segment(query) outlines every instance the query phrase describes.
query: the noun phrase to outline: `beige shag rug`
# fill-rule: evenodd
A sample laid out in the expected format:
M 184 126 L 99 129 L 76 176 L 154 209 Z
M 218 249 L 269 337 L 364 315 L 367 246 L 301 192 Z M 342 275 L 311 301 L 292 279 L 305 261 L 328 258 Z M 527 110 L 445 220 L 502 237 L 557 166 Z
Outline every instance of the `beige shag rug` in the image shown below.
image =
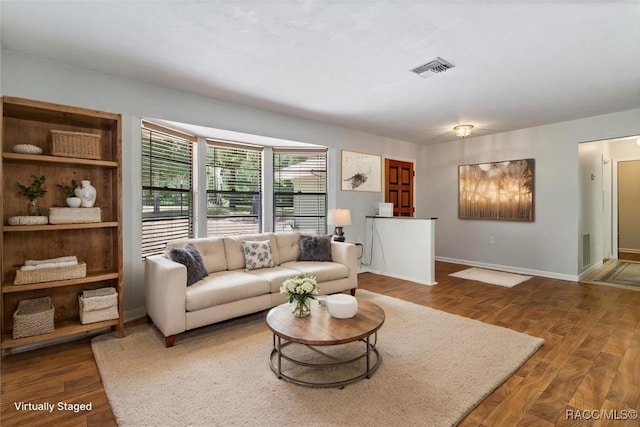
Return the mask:
M 113 412 L 120 426 L 334 426 L 411 425 L 454 426 L 472 409 L 522 365 L 543 343 L 542 339 L 488 324 L 358 289 L 358 298 L 375 302 L 385 310 L 386 320 L 379 333 L 378 344 L 383 361 L 371 379 L 364 379 L 343 388 L 306 388 L 277 379 L 269 367 L 268 360 L 272 345 L 272 335 L 264 322 L 265 312 L 188 332 L 177 338 L 175 347 L 166 349 L 163 338 L 154 327 L 147 325 L 127 329 L 127 337 L 119 339 L 109 334 L 93 338 L 92 347 Z
M 473 267 L 473 268 L 466 269 L 461 271 L 449 274 L 449 276 L 461 278 L 469 280 L 481 281 L 482 282 L 507 287 L 513 287 L 523 282 L 532 278 L 532 276 L 523 275 L 499 271 Z

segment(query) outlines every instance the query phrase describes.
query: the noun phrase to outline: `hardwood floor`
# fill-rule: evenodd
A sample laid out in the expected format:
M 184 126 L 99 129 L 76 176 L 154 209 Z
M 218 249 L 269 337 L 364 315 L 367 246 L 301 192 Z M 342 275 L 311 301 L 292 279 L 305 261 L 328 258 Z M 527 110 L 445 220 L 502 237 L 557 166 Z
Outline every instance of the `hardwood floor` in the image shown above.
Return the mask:
M 467 268 L 456 264 L 436 263 L 436 279 L 440 284 L 431 287 L 367 273 L 359 275 L 359 287 L 543 338 L 546 343 L 518 371 L 466 416 L 459 426 L 599 426 L 603 425 L 638 426 L 638 420 L 576 420 L 567 418 L 567 412 L 606 410 L 618 412 L 580 412 L 584 416 L 626 416 L 624 410 L 638 410 L 640 405 L 640 292 L 604 286 L 590 285 L 536 277 L 513 288 L 507 288 L 449 277 L 449 273 Z M 2 410 L 0 419 L 3 426 L 33 425 L 94 426 L 111 426 L 115 424 L 87 339 L 43 349 L 6 356 L 2 362 Z M 51 413 L 15 410 L 16 402 L 92 403 L 92 411 L 75 413 L 55 410 Z

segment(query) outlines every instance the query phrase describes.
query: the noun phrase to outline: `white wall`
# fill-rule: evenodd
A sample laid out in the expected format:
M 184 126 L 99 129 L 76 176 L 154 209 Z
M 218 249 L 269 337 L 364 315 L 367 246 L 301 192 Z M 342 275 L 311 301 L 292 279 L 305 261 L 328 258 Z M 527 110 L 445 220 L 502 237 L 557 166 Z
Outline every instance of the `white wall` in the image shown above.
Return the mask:
M 611 158 L 617 160 L 636 160 L 640 159 L 640 146 L 636 142 L 637 137 L 629 138 L 628 139 L 609 141 L 609 147 Z
M 120 113 L 123 117 L 123 179 L 125 183 L 123 198 L 124 222 L 124 261 L 125 309 L 130 317 L 142 313 L 144 269 L 140 257 L 141 180 L 140 173 L 140 118 L 149 117 L 327 146 L 330 150 L 329 207 L 352 208 L 353 225 L 344 229 L 350 241 L 365 241 L 365 216 L 374 214 L 376 203 L 381 200 L 382 193 L 339 192 L 340 148 L 371 153 L 387 154 L 409 159 L 418 159 L 418 149 L 415 144 L 368 134 L 353 130 L 243 106 L 184 92 L 115 77 L 9 51 L 2 51 L 3 95 L 14 96 Z
M 417 208 L 423 215 L 439 217 L 436 228 L 436 258 L 494 267 L 503 266 L 508 270 L 524 272 L 572 280 L 577 279 L 581 263 L 578 250 L 582 218 L 578 164 L 578 143 L 640 134 L 640 109 L 627 111 L 487 136 L 462 139 L 454 143 L 443 143 L 422 148 L 418 165 L 423 175 L 418 184 Z M 459 220 L 457 212 L 457 165 L 524 158 L 535 158 L 535 222 L 515 222 L 472 220 Z M 495 237 L 495 244 L 489 244 L 489 236 Z

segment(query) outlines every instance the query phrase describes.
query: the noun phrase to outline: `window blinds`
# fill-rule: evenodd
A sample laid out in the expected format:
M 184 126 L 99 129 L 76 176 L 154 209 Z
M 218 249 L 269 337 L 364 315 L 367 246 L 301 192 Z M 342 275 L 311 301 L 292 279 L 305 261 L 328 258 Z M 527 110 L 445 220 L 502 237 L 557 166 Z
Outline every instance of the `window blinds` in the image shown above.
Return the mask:
M 262 156 L 262 149 L 246 146 L 235 146 L 224 142 L 208 141 L 206 155 L 207 197 L 207 236 L 223 236 L 235 234 L 256 233 L 261 232 Z
M 327 157 L 326 150 L 274 150 L 273 160 L 274 164 L 274 231 L 296 230 L 306 234 L 326 234 L 326 206 L 327 196 L 326 192 L 327 168 Z
M 188 139 L 156 130 L 143 127 L 142 132 L 142 257 L 163 253 L 167 241 L 193 236 L 192 219 L 193 214 L 192 203 L 192 144 Z

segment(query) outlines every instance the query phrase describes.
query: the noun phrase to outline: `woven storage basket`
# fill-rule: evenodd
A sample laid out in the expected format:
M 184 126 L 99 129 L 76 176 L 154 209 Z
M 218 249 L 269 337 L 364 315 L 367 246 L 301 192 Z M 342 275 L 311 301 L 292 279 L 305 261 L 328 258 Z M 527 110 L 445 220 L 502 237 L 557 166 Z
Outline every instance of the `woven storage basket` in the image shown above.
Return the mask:
M 57 156 L 93 159 L 101 159 L 100 140 L 101 136 L 96 134 L 79 132 L 74 132 L 55 130 L 51 130 L 52 141 L 51 154 Z
M 13 337 L 14 339 L 44 334 L 54 331 L 54 315 L 55 309 L 51 302 L 50 296 L 39 298 L 20 301 L 17 309 L 13 315 Z
M 119 315 L 118 310 L 118 295 L 114 287 L 110 287 L 93 290 L 83 291 L 78 297 L 80 310 L 79 311 L 81 323 L 84 324 L 93 323 L 107 320 L 118 319 Z
M 71 266 L 69 266 L 37 269 L 24 271 L 22 270 L 17 270 L 14 282 L 15 285 L 19 285 L 55 281 L 86 277 L 86 263 L 81 263 Z
M 51 207 L 49 210 L 49 223 L 52 224 L 88 223 L 92 223 L 101 222 L 101 208 L 96 207 L 88 208 Z

